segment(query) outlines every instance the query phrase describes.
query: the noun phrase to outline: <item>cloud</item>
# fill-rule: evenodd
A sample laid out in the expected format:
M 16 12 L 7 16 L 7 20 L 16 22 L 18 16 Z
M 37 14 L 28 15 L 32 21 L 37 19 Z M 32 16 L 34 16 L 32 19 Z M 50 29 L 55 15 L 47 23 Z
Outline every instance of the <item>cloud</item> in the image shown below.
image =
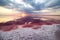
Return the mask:
M 8 0 L 0 0 L 0 6 L 4 6 L 8 4 L 9 3 Z
M 49 1 L 49 0 L 44 0 L 44 2 L 41 3 L 41 1 L 43 1 L 43 0 L 40 0 L 40 1 L 39 0 L 24 0 L 25 3 L 29 4 L 36 9 L 32 11 L 39 11 L 39 10 L 43 10 L 47 8 L 51 8 L 56 6 L 60 6 L 60 0 L 51 0 Z M 39 2 L 38 2 L 39 1 Z
M 44 4 L 36 3 L 36 1 L 39 2 L 36 0 L 37 1 L 33 0 L 24 0 L 25 3 L 30 4 L 33 8 L 34 6 L 35 10 L 42 10 L 40 9 L 44 8 Z
M 43 0 L 45 1 L 41 0 L 0 0 L 0 6 L 4 6 L 6 8 L 10 9 L 14 9 L 18 11 L 23 11 L 27 13 L 33 13 L 33 11 L 37 11 L 46 9 L 47 8 L 52 8 L 56 6 L 60 6 L 60 0 Z
M 48 2 L 44 5 L 47 7 L 51 7 L 60 6 L 60 0 L 52 0 Z

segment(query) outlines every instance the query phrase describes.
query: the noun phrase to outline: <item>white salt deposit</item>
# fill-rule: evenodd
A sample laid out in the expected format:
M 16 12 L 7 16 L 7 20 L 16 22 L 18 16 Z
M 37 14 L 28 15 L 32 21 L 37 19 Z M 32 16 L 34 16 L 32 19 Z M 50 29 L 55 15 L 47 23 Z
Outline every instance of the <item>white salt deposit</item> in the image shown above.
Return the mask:
M 0 31 L 0 40 L 57 40 L 56 35 L 56 31 L 59 31 L 58 28 L 59 30 L 59 27 L 55 25 L 44 25 L 40 28 L 35 30 L 36 29 L 28 28 L 21 28 L 14 30 L 6 32 L 2 31 Z

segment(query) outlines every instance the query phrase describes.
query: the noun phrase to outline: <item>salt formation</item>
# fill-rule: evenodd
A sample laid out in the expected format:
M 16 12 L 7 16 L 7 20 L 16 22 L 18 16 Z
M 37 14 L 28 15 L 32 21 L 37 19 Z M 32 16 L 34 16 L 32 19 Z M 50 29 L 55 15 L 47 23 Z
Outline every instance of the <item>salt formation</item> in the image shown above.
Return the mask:
M 57 40 L 56 34 L 56 30 L 57 32 L 59 28 L 55 25 L 43 25 L 40 29 L 36 29 L 28 28 L 19 28 L 15 30 L 4 32 L 5 31 L 0 31 L 0 40 Z

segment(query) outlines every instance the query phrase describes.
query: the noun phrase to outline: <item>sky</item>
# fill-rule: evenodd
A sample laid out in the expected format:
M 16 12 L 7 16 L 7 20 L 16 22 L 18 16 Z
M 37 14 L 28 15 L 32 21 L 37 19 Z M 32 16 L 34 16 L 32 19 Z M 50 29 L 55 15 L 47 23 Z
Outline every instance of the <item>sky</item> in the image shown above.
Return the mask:
M 20 17 L 22 13 L 22 17 L 25 13 L 28 14 L 37 14 L 42 15 L 40 14 L 47 15 L 45 14 L 50 15 L 60 15 L 60 0 L 0 0 L 0 20 L 5 21 L 3 20 L 7 20 L 4 18 L 10 15 L 11 16 L 15 16 L 13 17 L 12 18 L 13 19 L 14 19 L 18 17 L 19 19 L 19 15 Z M 9 21 L 10 19 L 11 21 L 11 17 L 8 17 L 10 18 Z M 7 19 L 8 19 L 8 18 L 7 17 Z
M 33 11 L 38 11 L 43 10 L 47 8 L 52 8 L 53 7 L 60 6 L 60 0 L 0 0 L 0 6 L 4 7 L 8 9 L 14 9 L 18 11 L 23 11 L 29 13 L 33 13 Z

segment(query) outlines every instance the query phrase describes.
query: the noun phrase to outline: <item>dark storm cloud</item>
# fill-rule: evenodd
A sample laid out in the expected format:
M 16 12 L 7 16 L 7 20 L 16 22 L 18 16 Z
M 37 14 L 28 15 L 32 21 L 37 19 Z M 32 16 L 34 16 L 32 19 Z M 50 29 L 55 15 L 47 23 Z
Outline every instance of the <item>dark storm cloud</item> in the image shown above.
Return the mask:
M 43 0 L 47 2 L 41 3 L 36 3 L 36 1 L 34 0 L 24 0 L 25 3 L 29 4 L 34 8 L 36 9 L 32 10 L 28 9 L 26 12 L 30 12 L 35 11 L 44 10 L 46 8 L 50 8 L 58 6 L 60 6 L 60 0 L 49 0 L 51 1 L 47 0 Z M 42 0 L 40 0 L 40 1 L 41 1 Z M 47 4 L 49 5 L 46 5 Z M 28 11 L 28 10 L 29 10 L 30 11 Z
M 4 6 L 8 4 L 8 0 L 0 0 L 0 6 Z
M 55 1 L 55 2 L 50 4 L 48 7 L 51 7 L 60 6 L 60 0 L 59 0 Z
M 40 10 L 44 8 L 44 3 L 40 4 L 42 3 L 35 3 L 35 0 L 25 0 L 23 1 L 29 4 L 33 7 L 36 9 L 34 10 Z

